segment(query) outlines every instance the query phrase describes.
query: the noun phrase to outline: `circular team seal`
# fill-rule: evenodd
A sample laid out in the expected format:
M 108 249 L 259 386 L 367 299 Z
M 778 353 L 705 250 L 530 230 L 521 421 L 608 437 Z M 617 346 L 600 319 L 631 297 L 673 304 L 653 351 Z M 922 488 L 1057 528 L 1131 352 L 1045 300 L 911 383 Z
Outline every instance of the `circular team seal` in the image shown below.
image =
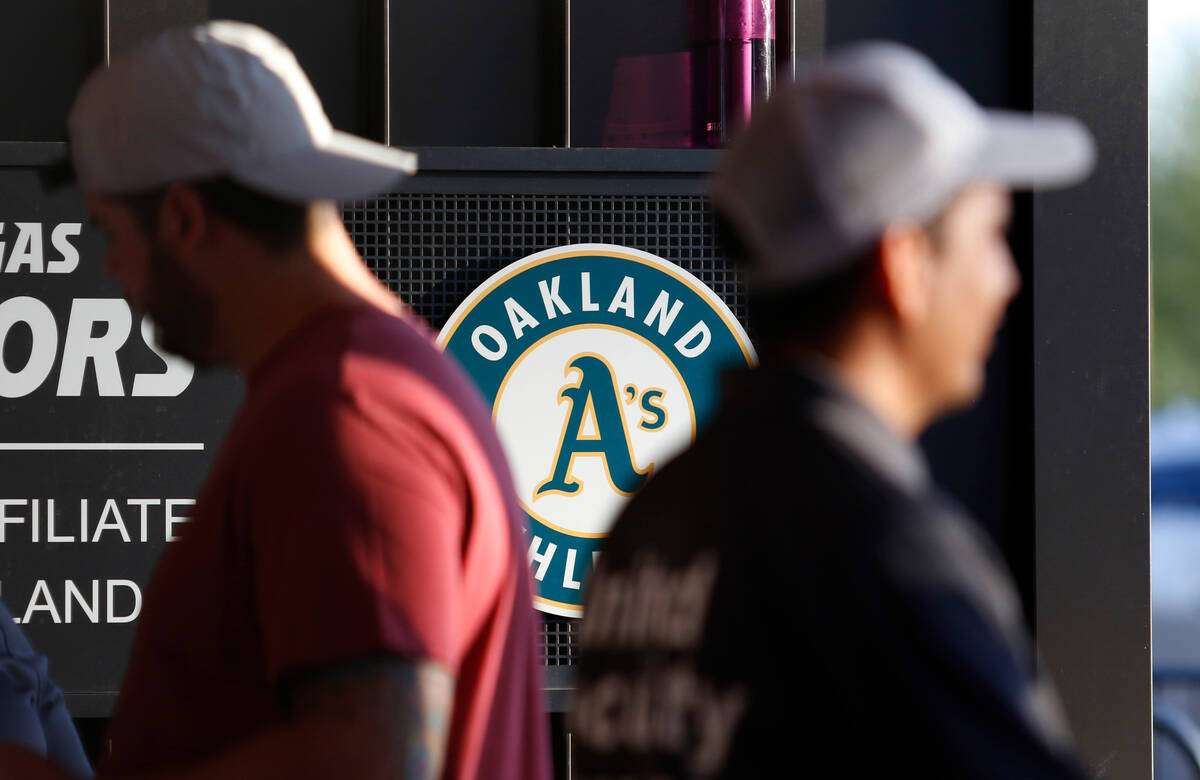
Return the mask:
M 616 245 L 582 244 L 549 249 L 512 263 L 483 283 L 454 311 L 439 336 L 438 345 L 460 361 L 492 407 L 492 416 L 512 469 L 517 492 L 529 521 L 528 553 L 538 609 L 568 618 L 581 616 L 583 586 L 621 506 L 668 460 L 694 441 L 697 431 L 716 410 L 719 374 L 727 368 L 753 366 L 755 355 L 743 328 L 716 294 L 688 272 L 656 256 Z

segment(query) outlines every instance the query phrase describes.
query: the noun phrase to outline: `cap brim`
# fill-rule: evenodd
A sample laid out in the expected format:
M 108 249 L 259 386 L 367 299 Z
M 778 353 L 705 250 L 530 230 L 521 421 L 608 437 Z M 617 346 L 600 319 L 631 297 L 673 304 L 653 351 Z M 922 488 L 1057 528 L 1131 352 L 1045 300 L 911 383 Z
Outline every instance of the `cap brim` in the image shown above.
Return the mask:
M 236 172 L 233 176 L 244 185 L 288 201 L 301 202 L 330 199 L 341 201 L 367 197 L 391 190 L 401 180 L 417 171 L 417 157 L 414 153 L 390 147 L 335 130 L 328 140 L 318 147 L 278 156 Z
M 1018 189 L 1037 189 L 1069 186 L 1083 180 L 1093 169 L 1096 157 L 1095 144 L 1091 134 L 1081 122 L 1069 116 L 998 111 L 987 111 L 988 132 L 985 143 L 972 172 L 973 178 L 994 180 Z

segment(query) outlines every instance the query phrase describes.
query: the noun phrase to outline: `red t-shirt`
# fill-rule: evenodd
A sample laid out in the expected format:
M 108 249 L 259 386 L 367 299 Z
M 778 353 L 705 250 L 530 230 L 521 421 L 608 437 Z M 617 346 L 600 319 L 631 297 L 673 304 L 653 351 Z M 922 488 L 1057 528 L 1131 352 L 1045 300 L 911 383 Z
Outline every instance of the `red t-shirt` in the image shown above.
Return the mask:
M 457 677 L 443 776 L 535 780 L 551 776 L 530 588 L 519 541 L 519 510 L 501 448 L 484 405 L 462 371 L 435 348 L 421 327 L 366 306 L 319 312 L 286 338 L 248 377 L 246 398 L 179 540 L 168 546 L 152 578 L 123 686 L 110 727 L 111 753 L 100 769 L 121 774 L 161 769 L 216 754 L 284 719 L 276 683 L 291 674 L 381 656 L 436 660 Z

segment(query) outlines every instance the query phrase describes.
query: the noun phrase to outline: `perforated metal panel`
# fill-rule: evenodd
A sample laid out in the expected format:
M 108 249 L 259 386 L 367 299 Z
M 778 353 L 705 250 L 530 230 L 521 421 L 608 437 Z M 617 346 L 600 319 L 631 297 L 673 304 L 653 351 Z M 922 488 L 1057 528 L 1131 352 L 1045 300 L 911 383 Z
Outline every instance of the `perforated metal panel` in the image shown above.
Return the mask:
M 612 243 L 645 251 L 679 264 L 717 293 L 745 326 L 746 300 L 738 272 L 721 256 L 707 199 L 699 195 L 527 195 L 436 193 L 398 193 L 344 205 L 343 217 L 360 253 L 377 276 L 435 328 L 440 328 L 460 302 L 488 277 L 506 265 L 541 250 L 574 243 Z M 577 620 L 545 616 L 542 635 L 546 666 L 574 666 L 577 660 Z
M 718 253 L 707 199 L 697 195 L 538 195 L 424 194 L 407 193 L 347 204 L 343 216 L 361 254 L 377 275 L 433 325 L 439 329 L 461 300 L 490 275 L 511 262 L 540 250 L 573 243 L 613 243 L 642 250 L 675 262 L 713 289 L 745 325 L 745 299 L 737 274 Z

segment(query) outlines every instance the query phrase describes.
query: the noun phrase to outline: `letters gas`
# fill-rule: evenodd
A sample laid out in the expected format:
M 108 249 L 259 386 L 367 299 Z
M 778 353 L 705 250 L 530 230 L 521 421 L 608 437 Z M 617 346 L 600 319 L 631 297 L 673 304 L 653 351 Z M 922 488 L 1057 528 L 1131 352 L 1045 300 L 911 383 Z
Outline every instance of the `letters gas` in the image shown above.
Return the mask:
M 49 241 L 52 251 L 47 253 L 45 235 L 47 226 L 37 222 L 18 222 L 8 223 L 0 222 L 0 271 L 6 274 L 23 273 L 44 274 L 65 274 L 73 272 L 79 266 L 80 256 L 79 251 L 69 239 L 81 235 L 82 223 L 64 223 L 51 227 Z

